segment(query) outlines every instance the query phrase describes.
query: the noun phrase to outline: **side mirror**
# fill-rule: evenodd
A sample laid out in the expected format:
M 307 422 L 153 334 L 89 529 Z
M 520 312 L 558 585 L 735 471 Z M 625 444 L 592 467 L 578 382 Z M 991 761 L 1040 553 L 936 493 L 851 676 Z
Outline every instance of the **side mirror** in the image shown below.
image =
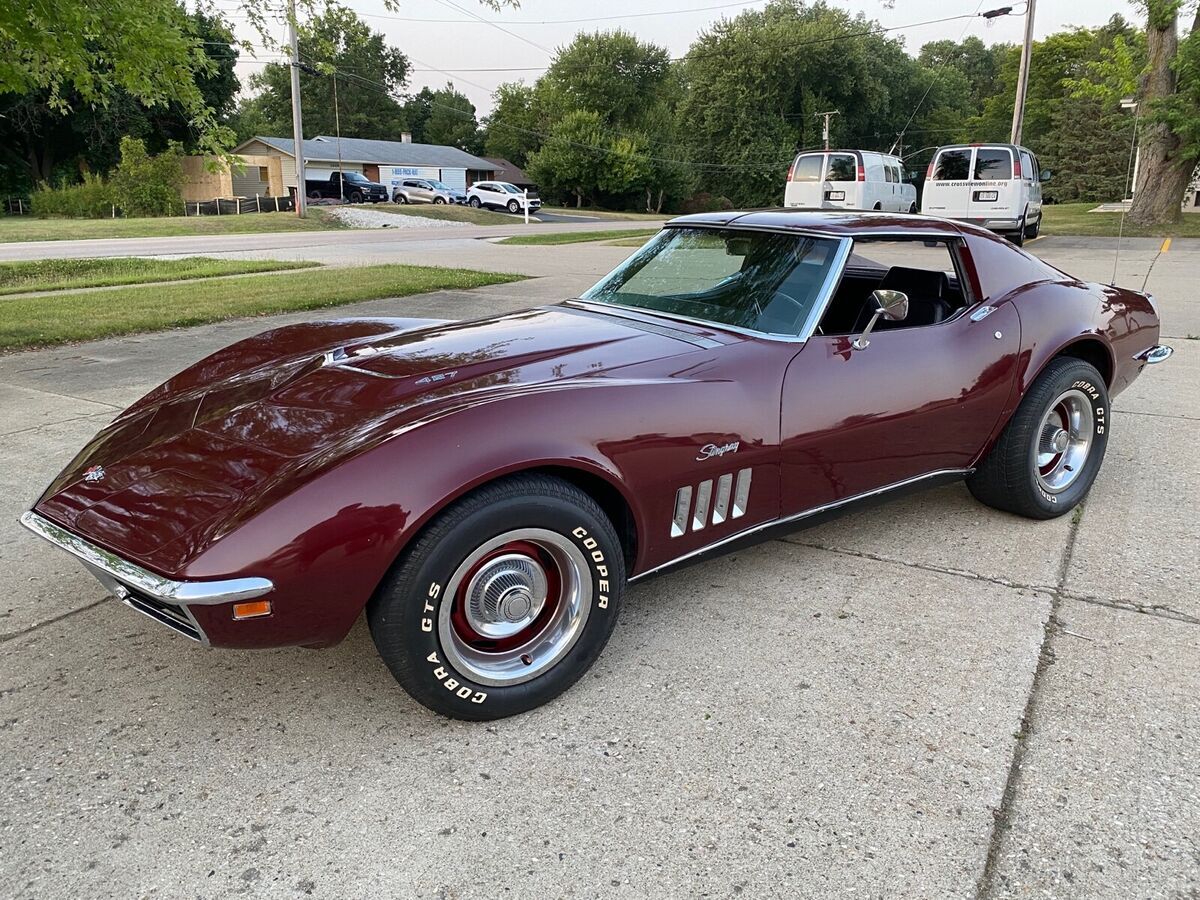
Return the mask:
M 1046 182 L 1050 180 L 1052 175 L 1051 171 L 1048 169 L 1042 169 L 1040 173 L 1039 178 L 1041 182 Z
M 886 289 L 876 289 L 871 295 L 876 304 L 876 310 L 861 335 L 852 342 L 853 349 L 864 350 L 869 346 L 869 336 L 880 318 L 890 321 L 902 321 L 907 317 L 909 308 L 909 299 L 907 295 L 900 291 Z

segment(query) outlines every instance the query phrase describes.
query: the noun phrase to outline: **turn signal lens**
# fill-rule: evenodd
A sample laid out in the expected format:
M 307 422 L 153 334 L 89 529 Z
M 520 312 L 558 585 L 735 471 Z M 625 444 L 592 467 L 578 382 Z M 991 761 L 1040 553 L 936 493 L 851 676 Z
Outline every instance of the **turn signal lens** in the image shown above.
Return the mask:
M 233 616 L 235 620 L 240 620 L 265 616 L 271 614 L 271 602 L 268 600 L 256 600 L 252 601 L 233 604 Z

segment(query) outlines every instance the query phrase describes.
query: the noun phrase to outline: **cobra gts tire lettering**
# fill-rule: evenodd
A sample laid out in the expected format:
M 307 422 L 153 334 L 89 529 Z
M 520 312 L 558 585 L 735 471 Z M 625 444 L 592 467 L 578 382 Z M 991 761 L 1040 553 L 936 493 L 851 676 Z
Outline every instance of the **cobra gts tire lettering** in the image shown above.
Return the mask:
M 433 629 L 433 620 L 431 615 L 436 608 L 427 599 L 424 604 L 422 612 L 426 614 L 421 618 L 421 627 L 424 632 L 431 633 Z M 435 599 L 440 596 L 441 588 L 440 583 L 432 583 L 427 595 L 431 599 Z
M 482 704 L 487 698 L 487 692 L 477 691 L 453 678 L 441 663 L 436 652 L 432 652 L 426 657 L 426 661 L 434 665 L 433 674 L 443 686 L 460 698 L 476 704 Z

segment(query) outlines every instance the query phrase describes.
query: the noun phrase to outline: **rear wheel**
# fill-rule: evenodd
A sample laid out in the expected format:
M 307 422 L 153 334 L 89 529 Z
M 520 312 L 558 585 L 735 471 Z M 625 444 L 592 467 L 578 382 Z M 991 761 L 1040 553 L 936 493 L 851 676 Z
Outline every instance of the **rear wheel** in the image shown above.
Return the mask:
M 989 506 L 1039 520 L 1066 514 L 1082 500 L 1094 482 L 1104 457 L 1108 436 L 1108 393 L 1103 379 L 1094 367 L 1078 358 L 1062 357 L 1053 360 L 1034 382 L 998 440 L 967 483 L 974 496 Z
M 917 205 L 914 201 L 914 203 L 910 204 L 909 211 L 908 209 L 909 214 L 917 214 L 918 210 Z
M 1037 238 L 1040 233 L 1040 228 L 1042 217 L 1040 213 L 1034 224 L 1025 228 L 1024 234 L 1026 238 L 1031 240 Z
M 1019 247 L 1023 245 L 1025 238 L 1027 215 L 1028 214 L 1024 213 L 1018 223 L 1017 229 L 1014 234 L 1009 235 L 1010 242 Z
M 443 512 L 407 550 L 368 607 L 368 621 L 378 650 L 396 679 L 413 698 L 438 713 L 460 719 L 487 720 L 516 714 L 546 703 L 571 686 L 595 662 L 616 624 L 625 577 L 623 553 L 613 527 L 596 502 L 572 485 L 546 476 L 517 476 L 485 487 Z

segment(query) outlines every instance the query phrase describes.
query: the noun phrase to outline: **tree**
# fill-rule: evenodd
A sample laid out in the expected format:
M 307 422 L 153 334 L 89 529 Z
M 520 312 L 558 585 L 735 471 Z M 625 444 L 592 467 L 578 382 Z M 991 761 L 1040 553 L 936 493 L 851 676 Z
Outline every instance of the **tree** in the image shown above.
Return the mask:
M 665 48 L 640 41 L 631 34 L 619 30 L 611 32 L 581 33 L 566 47 L 557 52 L 551 65 L 539 83 L 542 101 L 553 115 L 579 109 L 590 110 L 599 114 L 605 123 L 611 125 L 628 125 L 636 123 L 654 102 L 667 77 L 670 65 L 670 56 Z
M 104 106 L 121 90 L 149 108 L 178 104 L 194 125 L 202 146 L 216 147 L 229 140 L 228 130 L 219 125 L 216 113 L 207 105 L 197 77 L 214 72 L 215 65 L 203 49 L 202 39 L 189 28 L 184 8 L 175 0 L 111 0 L 103 4 L 85 0 L 57 0 L 53 3 L 0 3 L 0 95 L 26 95 L 43 93 L 47 106 L 61 112 L 83 105 Z
M 1140 81 L 1138 97 L 1145 108 L 1145 123 L 1140 141 L 1139 179 L 1129 214 L 1131 221 L 1141 225 L 1160 225 L 1179 221 L 1183 196 L 1200 161 L 1200 6 L 1196 9 L 1189 33 L 1181 40 L 1178 33 L 1178 20 L 1183 0 L 1144 0 L 1147 16 L 1146 38 L 1148 62 Z
M 961 72 L 969 83 L 971 111 L 976 114 L 981 111 L 984 101 L 997 93 L 1000 87 L 999 76 L 1003 60 L 1011 53 L 1012 45 L 1006 44 L 985 45 L 978 37 L 972 35 L 959 42 L 951 40 L 941 40 L 927 43 L 921 47 L 918 57 L 919 62 L 928 69 L 951 68 Z
M 0 95 L 0 188 L 23 193 L 37 183 L 76 178 L 85 171 L 108 171 L 118 162 L 120 139 L 127 134 L 143 139 L 151 153 L 161 153 L 174 140 L 190 151 L 208 149 L 187 107 L 176 100 L 150 106 L 122 87 L 112 87 L 101 102 L 88 102 L 71 86 L 62 87 L 57 104 L 48 87 L 21 94 Z M 239 55 L 231 34 L 216 18 L 198 11 L 185 17 L 185 28 L 199 41 L 211 64 L 195 72 L 195 82 L 205 104 L 220 125 L 226 125 L 240 86 L 234 70 Z
M 426 127 L 432 112 L 435 92 L 428 87 L 423 87 L 418 93 L 411 96 L 404 104 L 403 110 L 406 128 L 411 134 L 414 141 L 420 143 L 426 143 Z
M 537 96 L 534 89 L 521 83 L 504 83 L 499 86 L 493 95 L 493 111 L 486 123 L 484 138 L 484 151 L 488 156 L 504 158 L 521 167 L 525 166 L 530 155 L 541 146 L 540 130 L 543 126 L 537 107 Z
M 405 88 L 409 71 L 409 61 L 401 51 L 386 44 L 383 34 L 374 32 L 352 10 L 332 4 L 298 30 L 299 56 L 317 72 L 302 70 L 300 76 L 305 131 L 309 134 L 334 134 L 339 126 L 342 134 L 359 138 L 395 140 L 406 125 L 402 105 L 393 98 Z M 272 62 L 251 79 L 251 85 L 260 91 L 255 101 L 260 123 L 273 135 L 291 135 L 290 65 Z M 336 110 L 334 99 L 335 80 L 337 95 Z
M 602 168 L 605 162 L 603 123 L 600 114 L 587 110 L 577 110 L 567 114 L 553 128 L 541 149 L 528 158 L 528 172 L 545 193 L 560 197 L 573 195 L 577 206 L 582 206 L 584 200 L 592 198 L 600 188 Z
M 429 102 L 429 115 L 424 127 L 423 142 L 457 147 L 470 152 L 477 152 L 480 148 L 480 139 L 475 107 L 466 96 L 455 90 L 449 82 L 445 88 L 433 93 Z

